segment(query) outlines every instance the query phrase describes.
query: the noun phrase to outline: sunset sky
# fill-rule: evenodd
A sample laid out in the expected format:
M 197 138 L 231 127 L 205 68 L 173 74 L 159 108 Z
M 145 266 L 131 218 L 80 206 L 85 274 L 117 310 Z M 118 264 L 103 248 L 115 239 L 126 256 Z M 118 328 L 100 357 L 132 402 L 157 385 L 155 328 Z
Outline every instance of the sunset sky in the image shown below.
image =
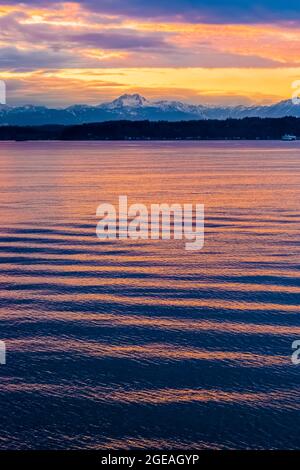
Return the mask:
M 230 104 L 270 103 L 290 98 L 292 93 L 291 83 L 295 80 L 300 80 L 300 1 L 290 0 L 233 0 L 229 1 L 213 0 L 89 0 L 67 2 L 35 0 L 22 1 L 0 1 L 0 78 L 7 83 L 7 102 L 12 105 L 32 103 L 53 106 L 65 106 L 76 103 L 96 104 L 113 99 L 124 93 L 138 92 L 150 99 L 177 99 L 193 103 Z

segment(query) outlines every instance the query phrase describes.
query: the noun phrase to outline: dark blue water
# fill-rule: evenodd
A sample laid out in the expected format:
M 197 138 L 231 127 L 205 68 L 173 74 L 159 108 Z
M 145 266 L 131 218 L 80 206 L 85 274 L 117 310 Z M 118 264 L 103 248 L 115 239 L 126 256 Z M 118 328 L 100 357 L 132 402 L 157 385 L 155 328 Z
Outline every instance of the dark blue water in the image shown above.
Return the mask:
M 292 342 L 300 337 L 299 301 L 300 297 L 300 146 L 297 142 L 262 143 L 54 143 L 0 143 L 0 339 L 7 343 L 7 365 L 0 365 L 0 449 L 127 449 L 139 448 L 176 449 L 299 448 L 300 402 L 300 367 L 291 363 Z M 130 203 L 205 203 L 205 248 L 198 252 L 186 252 L 182 241 L 99 241 L 96 237 L 96 208 L 102 201 L 117 204 L 118 195 L 127 194 Z

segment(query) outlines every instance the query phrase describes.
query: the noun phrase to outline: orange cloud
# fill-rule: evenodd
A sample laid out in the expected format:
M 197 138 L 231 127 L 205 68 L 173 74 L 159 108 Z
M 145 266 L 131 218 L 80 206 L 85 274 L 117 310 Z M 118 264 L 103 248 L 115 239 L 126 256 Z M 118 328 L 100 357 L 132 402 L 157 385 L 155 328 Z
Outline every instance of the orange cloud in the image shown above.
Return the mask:
M 290 98 L 292 91 L 291 82 L 300 77 L 300 68 L 259 69 L 231 68 L 223 69 L 213 68 L 209 69 L 198 68 L 106 68 L 104 69 L 74 69 L 40 70 L 28 72 L 21 72 L 7 71 L 0 74 L 0 78 L 7 81 L 8 103 L 16 103 L 22 95 L 22 103 L 34 102 L 66 105 L 74 103 L 74 95 L 77 102 L 83 102 L 94 104 L 114 98 L 122 93 L 137 91 L 149 98 L 175 98 L 192 102 L 205 103 L 215 103 L 264 102 L 273 102 Z
M 291 97 L 290 83 L 300 77 L 300 27 L 283 25 L 233 24 L 198 24 L 139 20 L 115 14 L 104 14 L 99 11 L 92 14 L 76 3 L 61 3 L 46 7 L 23 5 L 0 6 L 0 79 L 7 79 L 9 95 L 12 101 L 42 101 L 43 95 L 45 100 L 66 104 L 74 101 L 74 89 L 76 88 L 76 100 L 94 103 L 115 97 L 118 91 L 138 91 L 150 97 L 171 97 L 196 101 L 240 101 L 269 102 Z

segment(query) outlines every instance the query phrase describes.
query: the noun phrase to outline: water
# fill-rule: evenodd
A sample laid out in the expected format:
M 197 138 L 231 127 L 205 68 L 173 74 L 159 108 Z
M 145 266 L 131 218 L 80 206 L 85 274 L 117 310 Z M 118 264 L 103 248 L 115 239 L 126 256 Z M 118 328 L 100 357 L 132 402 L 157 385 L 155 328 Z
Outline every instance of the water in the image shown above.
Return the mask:
M 0 449 L 109 449 L 147 448 L 168 449 L 299 448 L 300 400 L 299 377 L 300 367 L 291 363 L 292 342 L 300 337 L 299 301 L 300 297 L 299 271 L 300 147 L 298 142 L 218 143 L 169 142 L 161 143 L 5 143 L 0 144 L 1 253 L 0 338 L 7 343 L 7 364 L 0 367 Z M 131 203 L 139 202 L 148 205 L 155 202 L 204 203 L 206 208 L 205 248 L 199 252 L 186 252 L 182 241 L 99 241 L 95 236 L 97 206 L 102 202 L 116 203 L 121 194 L 127 194 Z

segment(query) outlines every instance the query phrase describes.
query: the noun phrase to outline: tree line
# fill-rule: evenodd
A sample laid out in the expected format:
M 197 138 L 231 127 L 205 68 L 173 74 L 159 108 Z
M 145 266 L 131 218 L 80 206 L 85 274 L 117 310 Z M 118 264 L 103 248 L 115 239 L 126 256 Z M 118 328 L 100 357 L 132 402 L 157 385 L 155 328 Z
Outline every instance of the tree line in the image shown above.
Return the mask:
M 70 126 L 56 125 L 32 126 L 0 126 L 0 140 L 107 140 L 190 140 L 241 139 L 252 140 L 261 139 L 266 140 L 281 139 L 284 134 L 293 134 L 300 139 L 300 118 L 291 117 L 277 118 L 254 118 L 215 120 L 201 120 L 170 122 L 166 121 L 109 121 L 105 122 Z

